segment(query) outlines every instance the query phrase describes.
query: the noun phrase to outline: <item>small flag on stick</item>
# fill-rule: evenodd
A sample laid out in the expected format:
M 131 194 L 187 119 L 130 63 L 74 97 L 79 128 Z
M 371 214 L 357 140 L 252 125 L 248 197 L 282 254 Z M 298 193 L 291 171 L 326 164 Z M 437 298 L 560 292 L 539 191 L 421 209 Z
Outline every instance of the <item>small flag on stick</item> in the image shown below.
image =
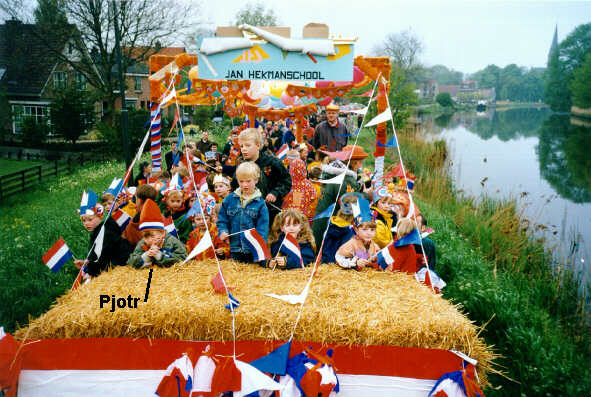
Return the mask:
M 73 257 L 73 255 L 69 248 L 61 236 L 43 256 L 42 259 L 45 264 L 55 273 L 71 258 Z
M 256 262 L 272 258 L 268 247 L 265 241 L 256 230 L 254 227 L 243 232 L 243 237 L 253 256 L 255 262 Z

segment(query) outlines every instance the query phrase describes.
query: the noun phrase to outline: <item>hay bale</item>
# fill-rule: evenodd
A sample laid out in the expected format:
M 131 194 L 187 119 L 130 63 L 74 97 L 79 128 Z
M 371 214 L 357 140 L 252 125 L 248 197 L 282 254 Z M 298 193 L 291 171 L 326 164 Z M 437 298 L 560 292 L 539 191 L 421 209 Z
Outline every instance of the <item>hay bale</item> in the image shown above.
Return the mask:
M 231 313 L 223 307 L 229 302 L 224 294 L 215 294 L 209 282 L 217 272 L 215 261 L 205 262 L 193 262 L 164 269 L 154 268 L 148 302 L 143 302 L 149 271 L 120 267 L 103 274 L 88 284 L 59 298 L 50 310 L 16 333 L 16 338 L 59 338 L 120 337 L 226 341 L 232 339 Z M 417 282 L 408 274 L 370 271 L 345 271 L 334 265 L 321 265 L 314 280 L 294 337 L 298 340 L 339 344 L 389 345 L 459 350 L 478 360 L 481 368 L 487 369 L 494 356 L 477 334 L 477 328 L 452 304 Z M 221 263 L 228 284 L 235 287 L 232 293 L 241 303 L 236 315 L 236 335 L 238 340 L 285 340 L 290 337 L 296 318 L 299 305 L 292 305 L 264 295 L 265 293 L 288 294 L 299 294 L 308 280 L 310 269 L 286 271 L 264 269 L 252 264 L 225 261 Z M 99 309 L 99 297 L 102 293 L 124 298 L 130 294 L 141 299 L 137 309 L 120 309 L 110 312 L 110 306 Z

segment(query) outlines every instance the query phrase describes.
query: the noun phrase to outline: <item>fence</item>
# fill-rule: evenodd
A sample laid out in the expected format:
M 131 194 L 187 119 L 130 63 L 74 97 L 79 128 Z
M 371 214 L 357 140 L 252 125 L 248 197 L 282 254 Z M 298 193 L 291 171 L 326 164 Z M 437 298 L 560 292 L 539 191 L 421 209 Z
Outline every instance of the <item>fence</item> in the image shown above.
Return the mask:
M 83 165 L 85 160 L 82 154 L 78 157 L 69 157 L 68 161 L 62 162 L 57 160 L 51 161 L 19 171 L 9 174 L 4 175 L 0 177 L 0 200 L 37 186 L 50 178 L 59 176 L 60 174 L 71 173 L 75 164 L 79 164 Z M 30 160 L 35 158 L 32 154 Z

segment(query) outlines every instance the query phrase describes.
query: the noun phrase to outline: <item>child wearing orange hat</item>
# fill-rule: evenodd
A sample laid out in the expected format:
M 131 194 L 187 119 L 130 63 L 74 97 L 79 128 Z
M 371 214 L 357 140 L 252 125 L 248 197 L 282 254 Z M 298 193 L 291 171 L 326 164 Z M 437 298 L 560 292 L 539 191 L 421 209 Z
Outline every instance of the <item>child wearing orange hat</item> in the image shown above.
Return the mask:
M 140 217 L 140 224 L 139 229 L 142 233 L 143 237 L 139 242 L 128 260 L 128 264 L 140 269 L 154 265 L 161 267 L 169 267 L 176 263 L 185 259 L 187 255 L 185 247 L 179 240 L 165 231 L 164 224 L 164 219 L 156 203 L 150 199 L 146 199 Z

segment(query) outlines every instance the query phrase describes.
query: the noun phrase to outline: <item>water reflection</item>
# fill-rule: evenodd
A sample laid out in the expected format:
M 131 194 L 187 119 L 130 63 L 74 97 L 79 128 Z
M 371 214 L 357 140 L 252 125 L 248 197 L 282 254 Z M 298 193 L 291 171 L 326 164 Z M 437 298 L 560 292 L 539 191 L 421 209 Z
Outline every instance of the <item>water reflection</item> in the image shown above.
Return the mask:
M 536 235 L 545 237 L 548 247 L 559 261 L 568 265 L 583 277 L 583 286 L 586 278 L 591 280 L 591 244 L 591 211 L 591 122 L 562 115 L 553 115 L 547 108 L 517 108 L 505 110 L 489 109 L 486 113 L 462 112 L 423 119 L 423 130 L 429 134 L 436 134 L 447 141 L 451 150 L 452 168 L 455 185 L 466 193 L 478 197 L 483 194 L 499 198 L 515 198 Z
M 537 149 L 541 175 L 555 190 L 559 195 L 576 203 L 586 203 L 591 202 L 591 129 L 582 125 L 573 125 L 569 116 L 559 115 L 551 115 L 543 124 L 539 131 L 539 141 Z

